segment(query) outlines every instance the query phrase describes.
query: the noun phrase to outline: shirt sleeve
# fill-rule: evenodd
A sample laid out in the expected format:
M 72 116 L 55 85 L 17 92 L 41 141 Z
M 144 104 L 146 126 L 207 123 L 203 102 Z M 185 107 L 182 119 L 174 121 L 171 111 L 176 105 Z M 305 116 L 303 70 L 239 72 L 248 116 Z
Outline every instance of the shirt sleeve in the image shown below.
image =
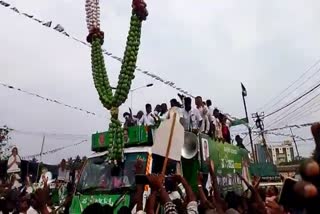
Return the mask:
M 21 159 L 20 156 L 17 155 L 16 157 L 16 161 L 17 163 L 21 163 Z
M 206 106 L 204 106 L 203 109 L 203 113 L 204 115 L 208 115 L 209 113 L 208 107 Z
M 13 163 L 13 156 L 10 156 L 8 160 L 7 165 L 8 166 Z
M 145 116 L 142 116 L 140 120 L 139 121 L 140 125 L 146 125 L 144 124 L 145 122 Z
M 195 116 L 197 120 L 198 122 L 199 120 L 199 122 L 203 120 L 203 119 L 201 115 L 199 110 L 197 109 L 195 109 L 194 112 Z

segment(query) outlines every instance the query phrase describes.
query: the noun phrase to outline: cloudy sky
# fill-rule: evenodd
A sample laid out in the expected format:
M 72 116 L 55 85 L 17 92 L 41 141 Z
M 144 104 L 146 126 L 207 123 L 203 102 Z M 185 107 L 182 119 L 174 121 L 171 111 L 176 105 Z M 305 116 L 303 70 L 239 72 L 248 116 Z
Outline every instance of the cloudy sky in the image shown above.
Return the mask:
M 138 62 L 139 66 L 175 83 L 192 94 L 212 99 L 215 105 L 234 116 L 243 117 L 244 113 L 241 95 L 240 82 L 244 83 L 248 92 L 247 100 L 249 112 L 263 111 L 267 114 L 288 103 L 316 84 L 320 80 L 319 63 L 306 73 L 307 69 L 320 59 L 320 30 L 318 26 L 320 3 L 314 0 L 299 1 L 295 0 L 243 1 L 191 0 L 147 0 L 149 16 L 144 24 Z M 52 133 L 46 137 L 44 151 L 76 143 L 84 139 L 90 140 L 91 133 L 106 130 L 108 123 L 108 114 L 100 103 L 92 81 L 89 48 L 54 31 L 28 18 L 0 5 L 1 47 L 0 52 L 1 82 L 8 84 L 97 113 L 99 116 L 93 116 L 8 89 L 0 86 L 0 126 L 6 125 L 17 130 L 11 134 L 11 143 L 18 146 L 22 156 L 40 153 L 43 132 Z M 25 12 L 45 21 L 53 21 L 53 26 L 60 23 L 68 34 L 84 40 L 87 34 L 85 19 L 84 1 L 62 0 L 58 1 L 40 0 L 27 1 L 6 0 L 21 12 Z M 127 1 L 101 1 L 101 27 L 105 34 L 104 48 L 116 55 L 122 57 L 128 29 L 131 3 Z M 319 120 L 319 113 L 317 107 L 319 90 L 316 90 L 295 104 L 265 120 L 266 128 L 280 127 L 289 124 L 300 124 Z M 133 84 L 133 88 L 154 82 L 154 87 L 136 91 L 133 96 L 133 110 L 142 109 L 146 102 L 153 104 L 167 102 L 176 95 L 177 91 L 137 71 Z M 60 158 L 90 153 L 90 142 L 42 157 L 45 162 L 57 163 Z M 116 85 L 121 63 L 107 56 L 105 60 L 112 85 Z M 302 155 L 308 156 L 313 148 L 312 141 L 299 141 L 298 146 Z M 292 129 L 295 134 L 305 138 L 310 138 L 309 128 Z M 267 139 L 272 144 L 289 138 L 268 135 Z M 233 134 L 245 132 L 245 127 L 236 127 Z M 122 106 L 122 111 L 127 110 L 130 105 L 130 100 Z M 289 134 L 289 130 L 282 130 L 277 133 Z M 283 94 L 281 92 L 291 85 Z

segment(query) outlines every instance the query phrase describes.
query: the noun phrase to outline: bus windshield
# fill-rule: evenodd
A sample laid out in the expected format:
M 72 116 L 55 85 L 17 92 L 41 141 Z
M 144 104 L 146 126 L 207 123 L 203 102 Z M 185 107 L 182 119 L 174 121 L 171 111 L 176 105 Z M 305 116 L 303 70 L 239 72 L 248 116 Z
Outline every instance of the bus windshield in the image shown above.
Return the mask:
M 146 161 L 148 153 L 140 153 L 131 153 L 125 154 L 125 159 L 124 163 L 117 166 L 108 163 L 105 156 L 101 156 L 97 157 L 89 158 L 82 172 L 79 182 L 77 186 L 77 191 L 81 193 L 87 193 L 97 191 L 112 191 L 123 188 L 130 187 L 135 184 L 135 164 L 137 158 L 141 158 L 144 163 L 144 171 L 146 166 Z

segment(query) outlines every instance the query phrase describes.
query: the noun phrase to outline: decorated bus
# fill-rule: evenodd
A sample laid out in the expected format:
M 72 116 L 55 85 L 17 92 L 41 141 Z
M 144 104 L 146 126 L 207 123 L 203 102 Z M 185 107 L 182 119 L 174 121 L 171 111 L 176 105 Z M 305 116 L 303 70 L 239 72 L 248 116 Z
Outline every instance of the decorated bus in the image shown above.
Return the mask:
M 128 128 L 124 136 L 127 137 L 124 150 L 124 161 L 116 164 L 110 164 L 107 148 L 110 142 L 110 132 L 97 133 L 92 135 L 92 150 L 96 152 L 87 160 L 82 171 L 79 181 L 76 186 L 76 192 L 74 196 L 70 210 L 71 213 L 81 213 L 89 204 L 96 203 L 107 204 L 113 207 L 115 213 L 123 206 L 131 208 L 133 207 L 132 201 L 135 190 L 135 175 L 134 168 L 137 159 L 142 159 L 144 164 L 144 170 L 146 175 L 153 173 L 160 173 L 163 163 L 165 157 L 153 152 L 156 148 L 155 144 L 158 143 L 155 136 L 157 131 L 143 126 L 134 126 Z M 208 159 L 213 160 L 219 186 L 222 192 L 233 190 L 238 191 L 242 191 L 242 184 L 235 172 L 243 173 L 246 168 L 246 163 L 248 156 L 246 151 L 235 146 L 215 141 L 208 136 L 203 134 L 196 134 L 188 132 L 184 132 L 182 138 L 184 139 L 184 143 L 180 149 L 180 161 L 169 159 L 166 169 L 166 175 L 176 172 L 176 164 L 178 161 L 181 165 L 183 175 L 194 188 L 196 190 L 196 184 L 197 172 L 201 171 L 205 174 L 207 171 L 206 163 Z M 164 140 L 162 146 L 166 151 L 166 144 Z M 148 188 L 146 188 L 146 194 L 148 194 Z M 160 125 L 159 129 L 164 128 Z M 122 181 L 117 183 L 116 181 Z

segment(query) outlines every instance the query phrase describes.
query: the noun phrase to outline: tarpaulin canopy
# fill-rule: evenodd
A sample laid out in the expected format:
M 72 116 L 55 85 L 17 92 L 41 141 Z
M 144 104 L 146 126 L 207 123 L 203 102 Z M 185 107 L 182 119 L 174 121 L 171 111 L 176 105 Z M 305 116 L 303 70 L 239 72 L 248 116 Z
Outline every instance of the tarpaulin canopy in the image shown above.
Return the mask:
M 252 163 L 254 164 L 250 164 L 249 169 L 250 173 L 252 176 L 267 177 L 274 177 L 279 176 L 279 174 L 277 170 L 277 168 L 274 164 L 270 163 Z

